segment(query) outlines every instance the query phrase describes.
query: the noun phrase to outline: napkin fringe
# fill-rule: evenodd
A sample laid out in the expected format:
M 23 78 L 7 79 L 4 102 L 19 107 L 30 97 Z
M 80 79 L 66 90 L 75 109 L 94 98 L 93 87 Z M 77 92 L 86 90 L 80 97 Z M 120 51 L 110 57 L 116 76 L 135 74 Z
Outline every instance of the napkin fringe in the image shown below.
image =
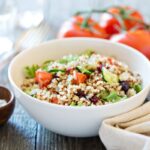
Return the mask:
M 146 134 L 150 133 L 150 121 L 146 122 L 145 122 L 129 127 L 125 129 L 125 130 L 137 133 L 141 134 L 145 134 L 146 132 Z
M 150 102 L 148 102 L 143 105 L 139 107 L 124 114 L 122 114 L 118 116 L 108 119 L 105 120 L 105 123 L 110 124 L 114 126 L 117 124 L 121 123 L 125 123 L 139 118 L 140 117 L 144 117 L 146 115 L 150 114 Z
M 145 122 L 150 121 L 150 114 L 147 115 L 143 117 L 141 117 L 137 119 L 130 121 L 129 121 L 125 123 L 120 123 L 117 125 L 121 128 L 127 128 L 134 125 Z

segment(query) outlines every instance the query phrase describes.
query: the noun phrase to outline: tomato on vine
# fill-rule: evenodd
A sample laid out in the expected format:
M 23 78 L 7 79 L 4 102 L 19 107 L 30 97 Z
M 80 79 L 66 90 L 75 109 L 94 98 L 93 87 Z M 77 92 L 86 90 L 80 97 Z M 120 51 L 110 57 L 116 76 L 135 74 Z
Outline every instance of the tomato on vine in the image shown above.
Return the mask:
M 100 22 L 99 20 L 100 25 L 110 36 L 116 33 L 118 33 L 123 29 L 128 31 L 129 30 L 136 27 L 138 29 L 142 29 L 143 27 L 143 17 L 140 12 L 130 7 L 126 6 L 119 6 L 117 7 L 112 7 L 107 10 L 106 13 L 102 13 L 100 17 Z
M 69 37 L 86 37 L 103 38 L 107 38 L 108 36 L 105 31 L 105 30 L 100 27 L 98 23 L 99 22 L 97 22 L 90 17 L 85 17 L 78 15 L 76 16 L 74 16 L 65 22 L 64 23 L 61 27 L 58 34 L 58 38 Z

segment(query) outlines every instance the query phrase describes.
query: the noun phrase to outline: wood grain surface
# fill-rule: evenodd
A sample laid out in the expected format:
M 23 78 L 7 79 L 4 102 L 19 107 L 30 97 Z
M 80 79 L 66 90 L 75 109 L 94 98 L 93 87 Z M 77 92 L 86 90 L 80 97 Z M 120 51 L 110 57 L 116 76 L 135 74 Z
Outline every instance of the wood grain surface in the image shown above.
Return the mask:
M 100 137 L 86 138 L 72 138 L 59 135 L 52 132 L 46 129 L 32 119 L 24 110 L 21 106 L 21 105 L 17 103 L 15 111 L 8 123 L 1 127 L 0 128 L 0 150 L 105 150 L 105 149 L 99 138 Z

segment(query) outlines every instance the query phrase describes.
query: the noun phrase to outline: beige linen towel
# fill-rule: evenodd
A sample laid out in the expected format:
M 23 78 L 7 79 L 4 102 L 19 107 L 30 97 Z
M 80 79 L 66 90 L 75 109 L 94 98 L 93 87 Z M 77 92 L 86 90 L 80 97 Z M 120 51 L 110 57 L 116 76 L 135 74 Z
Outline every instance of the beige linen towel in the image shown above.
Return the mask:
M 150 102 L 147 102 L 141 106 L 131 111 L 121 115 L 108 119 L 104 120 L 101 127 L 100 126 L 99 134 L 102 141 L 108 150 L 150 150 Z

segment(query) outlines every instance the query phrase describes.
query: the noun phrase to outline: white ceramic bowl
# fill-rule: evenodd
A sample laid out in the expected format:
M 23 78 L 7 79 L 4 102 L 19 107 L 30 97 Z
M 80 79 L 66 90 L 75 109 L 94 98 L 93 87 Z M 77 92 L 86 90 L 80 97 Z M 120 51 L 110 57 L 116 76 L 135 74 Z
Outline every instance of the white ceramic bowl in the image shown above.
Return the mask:
M 14 90 L 16 96 L 18 100 L 30 115 L 38 122 L 48 129 L 52 131 L 63 135 L 77 137 L 87 137 L 94 136 L 98 135 L 98 130 L 103 119 L 123 113 L 128 111 L 142 104 L 144 101 L 149 91 L 150 85 L 150 61 L 141 54 L 135 50 L 129 47 L 104 40 L 97 39 L 83 38 L 71 38 L 69 39 L 53 40 L 49 42 L 33 48 L 24 51 L 14 58 L 9 67 L 9 79 Z M 48 59 L 57 59 L 67 54 L 78 54 L 87 49 L 92 49 L 96 51 L 101 54 L 106 55 L 114 56 L 118 59 L 129 64 L 130 68 L 137 72 L 141 74 L 143 81 L 143 85 L 144 89 L 139 93 L 132 97 L 124 101 L 113 104 L 110 104 L 102 106 L 79 107 L 67 106 L 62 106 L 41 101 L 30 96 L 26 94 L 21 90 L 20 86 L 22 83 L 24 78 L 23 73 L 23 68 L 28 65 L 39 64 Z

